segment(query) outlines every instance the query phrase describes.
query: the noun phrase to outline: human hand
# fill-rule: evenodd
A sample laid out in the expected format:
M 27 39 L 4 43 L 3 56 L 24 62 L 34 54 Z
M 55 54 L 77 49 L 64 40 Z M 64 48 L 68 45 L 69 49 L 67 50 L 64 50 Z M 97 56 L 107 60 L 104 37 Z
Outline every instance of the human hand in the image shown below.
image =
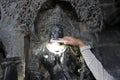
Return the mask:
M 65 44 L 68 44 L 81 47 L 85 45 L 85 43 L 79 39 L 73 37 L 67 36 L 64 37 L 59 39 L 60 40 L 64 40 L 67 41 L 63 43 Z

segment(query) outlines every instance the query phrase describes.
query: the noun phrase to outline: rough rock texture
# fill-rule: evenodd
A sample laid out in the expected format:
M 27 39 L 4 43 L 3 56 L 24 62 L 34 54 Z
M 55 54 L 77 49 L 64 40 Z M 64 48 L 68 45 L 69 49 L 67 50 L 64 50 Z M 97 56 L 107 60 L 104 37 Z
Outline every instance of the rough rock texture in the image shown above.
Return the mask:
M 99 53 L 101 53 L 103 62 L 103 64 L 110 73 L 111 71 L 111 75 L 112 73 L 117 79 L 115 80 L 119 80 L 120 79 L 119 75 L 120 77 L 119 73 L 120 75 L 120 69 L 119 71 L 120 67 L 119 62 L 120 56 L 119 58 L 120 54 L 119 56 L 120 50 L 119 51 L 120 45 L 120 27 L 119 29 L 120 23 L 120 1 L 118 0 L 100 0 L 100 6 L 103 13 L 104 19 L 104 28 L 100 34 L 99 32 L 99 49 L 100 49 Z
M 24 1 L 20 0 L 21 1 L 13 0 L 1 0 L 0 2 L 1 18 L 0 23 L 0 27 L 1 39 L 7 48 L 6 47 L 6 52 L 10 52 L 8 53 L 13 54 L 17 51 L 18 51 L 19 52 L 21 50 L 21 47 L 20 50 L 19 49 L 19 48 L 16 49 L 17 48 L 12 48 L 13 50 L 11 50 L 9 46 L 15 47 L 20 46 L 19 43 L 23 39 L 24 35 L 29 34 L 33 34 L 33 36 L 35 31 L 34 29 L 34 25 L 35 19 L 39 10 L 40 10 L 41 5 L 45 2 L 47 1 L 45 0 L 35 0 L 37 1 L 33 0 L 29 1 L 30 0 L 22 0 Z M 93 6 L 93 7 L 93 12 L 92 10 L 89 10 L 92 12 L 90 13 L 89 14 L 88 9 L 86 9 L 87 11 L 87 12 L 85 11 L 80 11 L 80 9 L 77 9 L 79 5 L 84 7 L 85 9 L 84 5 L 81 4 L 77 5 L 77 1 L 73 1 L 69 1 L 72 5 L 73 3 L 74 2 L 74 6 L 76 10 L 77 14 L 77 16 L 81 17 L 81 18 L 85 23 L 87 18 L 88 14 L 89 16 L 94 18 L 94 17 L 96 18 L 98 22 L 96 22 L 97 23 L 93 25 L 97 28 L 100 26 L 97 27 L 96 25 L 102 24 L 100 22 L 99 24 L 99 20 L 102 20 L 96 17 L 98 14 L 98 16 L 100 15 L 101 17 L 101 13 L 99 9 L 97 13 L 96 11 L 95 14 L 93 14 L 94 10 L 95 6 L 94 8 L 95 5 L 92 4 L 96 4 L 96 1 L 91 1 L 93 2 L 87 1 L 83 1 L 81 0 L 80 4 L 81 2 L 85 3 L 83 2 L 88 2 L 88 4 L 86 4 L 86 8 L 87 8 L 89 4 L 90 3 L 91 3 L 90 6 Z M 88 20 L 86 21 L 91 21 L 91 23 L 94 21 Z M 14 42 L 16 44 L 13 46 Z M 84 12 L 85 13 L 80 13 L 80 12 Z M 24 44 L 22 41 L 21 44 Z M 97 9 L 98 9 L 100 8 L 95 8 Z M 21 54 L 23 53 L 22 51 Z M 91 8 L 89 9 L 92 9 L 92 8 Z M 79 14 L 78 12 L 79 10 Z M 15 52 L 14 50 L 16 50 Z M 79 0 L 78 1 L 79 3 Z M 84 14 L 86 15 L 83 15 Z
M 23 64 L 19 66 L 18 70 L 22 70 L 18 72 L 20 73 L 19 74 L 22 79 L 25 75 L 25 61 L 27 62 L 26 65 L 32 68 L 33 69 L 35 69 L 35 67 L 39 67 L 37 63 L 36 63 L 34 67 L 34 62 L 38 60 L 34 59 L 34 58 L 31 60 L 32 56 L 34 56 L 34 50 L 36 50 L 41 44 L 42 43 L 48 40 L 49 35 L 49 31 L 52 25 L 56 24 L 62 26 L 64 29 L 65 35 L 67 35 L 77 37 L 82 37 L 86 42 L 90 44 L 94 47 L 96 47 L 98 43 L 97 44 L 98 38 L 96 32 L 101 30 L 102 28 L 103 22 L 103 18 L 101 10 L 99 7 L 101 7 L 103 11 L 104 19 L 109 21 L 108 22 L 113 26 L 114 24 L 118 24 L 119 20 L 115 21 L 113 19 L 117 17 L 116 16 L 111 19 L 109 19 L 108 13 L 110 13 L 111 12 L 103 8 L 107 6 L 114 5 L 113 0 L 102 1 L 100 0 L 101 4 L 100 5 L 98 0 L 0 0 L 0 41 L 4 44 L 5 48 L 6 57 L 13 57 L 17 56 L 22 58 L 23 62 Z M 119 13 L 118 9 L 119 5 L 118 6 L 119 1 L 115 0 L 116 1 L 115 6 L 117 6 L 117 10 Z M 100 54 L 95 53 L 98 58 L 100 58 Z M 117 74 L 116 78 L 117 76 L 118 78 L 119 71 L 113 74 Z M 115 68 L 115 71 L 112 72 L 114 72 L 119 69 L 120 68 Z M 104 4 L 105 2 L 106 3 L 111 4 L 109 5 Z M 29 60 L 33 62 L 33 64 L 29 62 Z M 102 60 L 107 60 L 105 59 L 104 59 L 104 55 Z M 112 68 L 108 68 L 109 71 Z M 114 10 L 113 8 L 112 11 Z M 109 12 L 104 12 L 107 11 Z M 120 14 L 115 14 L 118 15 Z M 113 21 L 114 23 L 112 24 Z
M 41 1 L 37 2 L 39 0 L 34 1 L 30 2 L 32 1 L 28 1 L 22 0 L 24 1 L 11 0 L 7 1 L 9 0 L 0 0 L 0 8 L 1 12 L 0 29 L 0 39 L 2 43 L 3 43 L 5 47 L 6 57 L 13 57 L 17 56 L 22 58 L 23 62 L 24 65 L 24 62 L 24 36 L 26 35 L 29 30 L 29 32 L 32 31 L 27 29 L 31 29 L 30 26 L 31 25 L 33 25 L 34 20 L 32 19 L 36 16 L 34 15 L 36 12 L 35 12 L 38 7 L 39 9 L 39 3 L 41 3 Z M 19 70 L 21 70 L 19 75 L 23 77 L 24 75 L 24 67 L 25 67 L 23 64 Z M 30 9 L 30 4 L 32 4 L 31 7 Z M 32 17 L 33 15 L 35 16 L 33 17 Z M 29 14 L 30 12 L 31 14 Z M 30 15 L 32 14 L 32 16 Z M 25 32 L 27 33 L 24 33 Z

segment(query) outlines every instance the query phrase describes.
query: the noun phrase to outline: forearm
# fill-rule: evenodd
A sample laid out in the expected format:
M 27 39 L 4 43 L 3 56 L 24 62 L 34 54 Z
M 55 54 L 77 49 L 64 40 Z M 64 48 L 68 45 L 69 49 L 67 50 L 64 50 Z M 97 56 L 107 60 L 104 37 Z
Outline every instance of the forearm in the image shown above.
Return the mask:
M 88 67 L 89 68 L 96 79 L 97 80 L 114 80 L 112 76 L 109 74 L 108 73 L 103 67 L 99 60 L 98 61 L 94 54 L 90 51 L 90 46 L 83 46 L 79 48 L 81 49 L 80 50 L 82 55 L 85 60 L 86 63 Z

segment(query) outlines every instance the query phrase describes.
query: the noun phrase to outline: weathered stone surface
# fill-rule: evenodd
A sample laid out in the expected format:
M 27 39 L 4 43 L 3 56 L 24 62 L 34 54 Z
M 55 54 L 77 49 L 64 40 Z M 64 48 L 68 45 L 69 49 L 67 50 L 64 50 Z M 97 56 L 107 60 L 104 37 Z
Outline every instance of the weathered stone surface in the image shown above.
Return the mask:
M 119 23 L 119 19 L 115 21 L 112 20 L 116 19 L 119 15 L 120 14 L 115 14 L 118 16 L 113 17 L 111 21 L 111 16 L 111 15 L 115 15 L 114 10 L 119 10 L 119 2 L 118 0 L 114 1 L 117 3 L 112 2 L 115 0 L 105 0 L 107 1 L 100 0 L 100 5 L 98 0 L 57 0 L 59 1 L 53 0 L 0 0 L 0 41 L 4 44 L 6 57 L 13 57 L 17 56 L 22 58 L 23 62 L 23 64 L 19 67 L 23 69 L 17 69 L 22 71 L 19 74 L 22 79 L 25 76 L 25 61 L 29 62 L 27 63 L 26 62 L 27 66 L 32 66 L 35 70 L 35 67 L 39 68 L 39 64 L 37 62 L 35 65 L 31 63 L 31 64 L 29 64 L 31 60 L 34 64 L 34 62 L 38 61 L 36 59 L 32 61 L 32 57 L 34 57 L 34 50 L 35 50 L 44 42 L 48 40 L 49 36 L 49 31 L 51 27 L 51 25 L 57 24 L 63 27 L 64 29 L 65 35 L 67 35 L 77 37 L 81 34 L 82 37 L 86 39 L 87 38 L 86 42 L 91 44 L 94 47 L 99 44 L 97 42 L 99 39 L 96 32 L 102 30 L 103 20 L 110 20 L 110 21 L 106 21 L 113 26 L 115 23 L 115 25 Z M 115 53 L 116 54 L 115 58 L 119 58 L 119 54 L 118 56 L 119 50 L 117 46 L 117 48 L 118 52 L 114 52 L 114 50 L 112 47 L 112 49 L 108 47 L 107 48 L 103 46 L 100 50 L 101 54 L 104 54 L 102 57 L 103 61 L 104 61 L 103 64 L 109 72 L 117 77 L 119 77 L 119 66 L 117 63 L 118 59 L 113 61 L 113 62 L 112 61 L 112 59 L 107 59 L 104 57 L 108 54 L 105 54 L 106 53 L 108 48 L 113 51 L 107 51 L 111 53 L 110 57 L 111 56 Z M 109 64 L 107 64 L 107 60 L 112 62 L 113 64 L 115 61 L 116 68 L 115 68 Z M 105 37 L 100 39 L 100 41 L 104 43 L 104 38 L 109 35 L 105 33 L 102 35 L 106 34 Z M 119 42 L 118 38 L 113 39 L 116 40 L 116 44 L 118 44 L 117 41 Z M 114 41 L 110 38 L 110 43 Z M 103 12 L 104 18 L 102 15 L 101 8 Z M 29 38 L 24 37 L 28 34 Z M 95 54 L 99 57 L 101 56 L 96 53 Z M 50 76 L 47 74 L 45 74 L 46 77 Z M 111 72 L 112 68 L 114 68 L 115 69 Z M 29 39 L 26 42 L 25 39 Z M 114 22 L 113 24 L 111 23 Z
M 98 44 L 99 51 L 100 55 L 101 53 L 102 62 L 104 66 L 110 74 L 115 75 L 113 76 L 117 79 L 115 80 L 119 80 L 120 79 L 119 75 L 120 77 L 120 66 L 119 62 L 120 58 L 120 53 L 119 55 L 120 51 L 119 48 L 120 50 L 120 32 L 117 30 L 113 30 L 111 31 L 106 31 L 99 34 L 99 46 Z

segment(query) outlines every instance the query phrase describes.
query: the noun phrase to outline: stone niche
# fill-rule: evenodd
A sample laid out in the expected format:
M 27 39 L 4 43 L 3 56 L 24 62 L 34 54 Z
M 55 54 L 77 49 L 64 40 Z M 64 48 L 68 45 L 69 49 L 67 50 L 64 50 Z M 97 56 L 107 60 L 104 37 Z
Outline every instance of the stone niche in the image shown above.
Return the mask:
M 48 71 L 50 70 L 46 70 L 45 66 L 44 68 L 44 63 L 42 64 L 41 60 L 39 63 L 39 59 L 34 55 L 37 53 L 42 55 L 41 47 L 44 47 L 44 44 L 49 40 L 49 36 L 51 28 L 54 26 L 60 27 L 63 28 L 63 32 L 64 36 L 71 36 L 79 38 L 80 37 L 84 40 L 89 44 L 90 43 L 93 48 L 95 47 L 97 43 L 96 36 L 95 34 L 97 34 L 96 32 L 101 30 L 102 21 L 102 17 L 101 12 L 99 8 L 100 7 L 95 7 L 98 3 L 97 1 L 93 1 L 86 3 L 86 6 L 82 6 L 82 2 L 83 4 L 86 2 L 78 1 L 71 1 L 57 0 L 59 1 L 53 0 L 48 0 L 42 4 L 40 9 L 39 9 L 35 18 L 34 27 L 35 31 L 34 36 L 31 37 L 30 44 L 30 50 L 28 60 L 29 61 L 28 66 L 29 64 L 28 69 L 30 69 L 32 75 L 35 77 L 39 75 L 40 77 L 41 73 L 43 73 L 42 75 L 44 78 L 45 79 L 49 80 L 51 76 L 49 75 L 53 74 Z M 85 69 L 86 72 L 84 72 L 84 71 L 79 74 L 81 74 L 79 77 L 77 76 L 74 74 L 71 79 L 78 79 L 79 80 L 81 76 L 81 80 L 83 80 L 84 76 L 81 75 L 85 73 L 86 77 L 89 74 L 90 76 L 85 79 L 91 80 L 89 79 L 93 80 L 94 79 L 90 72 L 89 71 L 87 67 Z M 84 13 L 82 13 L 82 12 L 85 8 L 86 10 Z M 78 50 L 77 54 L 78 53 L 79 54 L 79 50 L 76 48 L 73 49 Z M 80 58 L 80 55 L 77 56 L 79 56 L 79 60 L 83 58 Z M 89 3 L 91 7 L 88 7 Z M 100 56 L 96 54 L 99 58 Z M 83 60 L 83 63 L 85 66 L 84 62 Z M 76 57 L 75 55 L 72 56 Z M 56 78 L 55 75 L 54 78 Z M 93 3 L 94 5 L 91 4 Z M 93 11 L 96 10 L 98 11 Z M 90 13 L 88 12 L 91 11 Z M 99 20 L 98 18 L 99 16 Z M 76 78 L 74 77 L 76 76 Z M 94 21 L 95 20 L 97 21 Z M 92 26 L 93 25 L 95 26 Z M 52 68 L 51 69 L 52 71 Z M 67 74 L 67 71 L 66 72 Z M 53 76 L 52 77 L 53 79 Z
M 63 30 L 65 36 L 71 36 L 83 39 L 86 43 L 91 45 L 96 56 L 103 64 L 108 71 L 109 72 L 119 79 L 120 68 L 118 68 L 117 61 L 120 59 L 114 60 L 109 57 L 105 58 L 107 51 L 109 44 L 113 42 L 115 42 L 107 35 L 110 34 L 110 32 L 114 36 L 116 44 L 118 42 L 119 42 L 118 38 L 116 41 L 116 37 L 119 37 L 119 31 L 111 32 L 108 31 L 108 33 L 107 33 L 107 29 L 104 33 L 103 24 L 103 14 L 101 10 L 99 1 L 97 0 L 0 0 L 0 41 L 4 44 L 6 56 L 8 58 L 15 57 L 19 57 L 22 59 L 22 63 L 18 67 L 18 76 L 19 80 L 21 80 L 25 77 L 26 80 L 33 80 L 37 77 L 42 78 L 43 76 L 46 80 L 50 80 L 50 75 L 48 71 L 43 67 L 45 66 L 41 66 L 39 59 L 35 56 L 36 51 L 40 49 L 43 44 L 49 40 L 49 32 L 52 27 L 52 26 L 56 25 L 63 28 L 64 32 Z M 114 52 L 115 44 L 112 49 L 109 50 L 113 50 L 108 52 L 112 55 L 109 56 L 113 56 L 113 53 L 116 53 L 115 55 L 117 55 L 115 57 L 119 58 L 117 52 Z M 106 40 L 104 41 L 109 42 L 109 41 L 106 41 L 109 39 L 110 43 L 106 43 L 106 44 L 102 42 L 106 37 L 106 36 L 109 38 Z M 111 65 L 116 62 L 116 67 L 112 66 Z M 117 50 L 119 53 L 118 47 L 119 47 L 118 43 Z M 107 62 L 111 61 L 111 63 L 110 64 Z M 116 3 L 120 1 L 116 0 Z M 100 1 L 100 2 L 102 3 L 100 4 L 105 3 Z M 110 0 L 109 3 L 112 1 L 113 0 Z M 106 29 L 109 28 L 110 27 L 106 27 Z M 110 52 L 114 51 L 111 54 Z M 104 46 L 104 44 L 106 45 L 108 46 Z M 77 52 L 76 48 L 74 48 Z M 89 74 L 89 70 L 85 70 L 88 71 Z M 115 5 L 118 6 L 118 4 Z M 88 80 L 90 80 L 89 77 Z M 87 71 L 86 74 L 87 76 Z

